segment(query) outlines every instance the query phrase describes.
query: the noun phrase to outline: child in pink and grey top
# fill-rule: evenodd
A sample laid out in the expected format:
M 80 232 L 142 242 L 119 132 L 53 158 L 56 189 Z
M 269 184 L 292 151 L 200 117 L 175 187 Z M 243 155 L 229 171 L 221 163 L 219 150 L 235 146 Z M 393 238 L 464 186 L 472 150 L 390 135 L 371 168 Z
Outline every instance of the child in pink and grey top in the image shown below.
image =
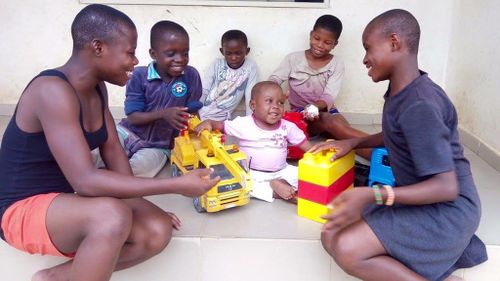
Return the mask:
M 294 202 L 298 181 L 298 172 L 297 167 L 290 165 L 286 162 L 288 144 L 296 146 L 303 150 L 309 149 L 311 145 L 303 132 L 293 123 L 283 119 L 284 105 L 286 98 L 281 88 L 275 82 L 265 81 L 256 84 L 252 90 L 249 106 L 252 111 L 252 116 L 238 117 L 233 120 L 220 121 L 208 120 L 203 121 L 194 131 L 200 132 L 206 129 L 210 130 L 215 129 L 222 131 L 227 135 L 236 137 L 239 142 L 240 149 L 246 154 L 249 161 L 250 172 L 253 183 L 253 191 L 251 196 L 270 202 L 276 197 Z

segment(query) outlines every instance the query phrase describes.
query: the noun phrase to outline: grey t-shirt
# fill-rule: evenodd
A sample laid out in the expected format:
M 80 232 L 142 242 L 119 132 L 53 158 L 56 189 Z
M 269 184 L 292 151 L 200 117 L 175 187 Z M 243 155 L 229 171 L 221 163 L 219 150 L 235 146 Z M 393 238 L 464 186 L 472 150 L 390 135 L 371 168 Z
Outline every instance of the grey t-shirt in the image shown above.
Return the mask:
M 458 177 L 471 175 L 469 161 L 463 156 L 463 149 L 459 141 L 459 136 L 457 128 L 457 114 L 453 105 L 442 89 L 430 80 L 425 72 L 415 80 L 396 96 L 390 97 L 386 92 L 383 114 L 383 130 L 384 142 L 390 153 L 391 165 L 398 185 L 408 185 L 422 181 L 435 174 L 448 171 L 455 170 Z
M 246 107 L 246 114 L 250 115 L 249 103 L 252 88 L 255 84 L 257 79 L 257 67 L 254 61 L 247 57 L 242 65 L 237 69 L 232 69 L 227 63 L 224 58 L 218 58 L 212 64 L 202 80 L 203 93 L 200 99 L 204 106 L 199 111 L 200 118 L 203 120 L 208 119 L 220 121 L 230 119 L 232 113 L 244 96 Z

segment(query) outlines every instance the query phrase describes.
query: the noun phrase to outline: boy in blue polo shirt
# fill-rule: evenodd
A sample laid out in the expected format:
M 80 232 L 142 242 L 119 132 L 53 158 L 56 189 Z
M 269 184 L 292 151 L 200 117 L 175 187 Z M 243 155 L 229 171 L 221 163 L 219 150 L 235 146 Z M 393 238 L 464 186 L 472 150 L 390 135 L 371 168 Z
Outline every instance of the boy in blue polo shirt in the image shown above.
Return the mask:
M 175 138 L 179 130 L 185 128 L 188 115 L 186 104 L 191 101 L 196 101 L 200 99 L 202 92 L 201 80 L 198 71 L 194 68 L 187 65 L 189 60 L 189 36 L 185 29 L 178 24 L 170 21 L 161 21 L 152 26 L 150 44 L 151 44 L 150 55 L 153 60 L 149 65 L 135 68 L 133 75 L 126 86 L 125 112 L 127 117 L 120 122 L 117 129 L 122 140 L 130 162 L 134 175 L 145 177 L 153 177 L 160 171 L 167 161 Z

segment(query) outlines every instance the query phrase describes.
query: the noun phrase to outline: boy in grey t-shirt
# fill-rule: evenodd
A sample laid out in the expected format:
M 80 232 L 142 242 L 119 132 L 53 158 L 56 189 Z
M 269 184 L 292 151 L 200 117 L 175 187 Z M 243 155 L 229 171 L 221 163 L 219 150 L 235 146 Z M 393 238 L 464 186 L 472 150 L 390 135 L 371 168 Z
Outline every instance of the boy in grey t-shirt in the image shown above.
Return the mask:
M 230 119 L 232 113 L 245 96 L 246 114 L 250 114 L 249 105 L 251 89 L 255 85 L 257 78 L 257 68 L 254 61 L 246 57 L 250 51 L 246 34 L 239 30 L 229 30 L 223 34 L 221 41 L 221 46 L 220 51 L 224 58 L 217 58 L 210 67 L 208 72 L 202 80 L 203 93 L 200 99 L 204 106 L 199 112 L 200 118 L 203 120 L 208 119 L 220 121 Z

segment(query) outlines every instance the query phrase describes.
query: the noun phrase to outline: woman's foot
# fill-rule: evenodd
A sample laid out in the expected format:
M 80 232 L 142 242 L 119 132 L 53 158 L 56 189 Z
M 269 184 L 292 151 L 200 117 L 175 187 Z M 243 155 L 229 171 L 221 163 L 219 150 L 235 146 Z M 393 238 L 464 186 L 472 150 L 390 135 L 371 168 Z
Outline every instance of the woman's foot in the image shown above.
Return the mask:
M 273 198 L 276 198 L 285 200 L 292 203 L 297 203 L 296 192 L 290 184 L 284 180 L 280 179 L 276 179 L 278 180 L 273 180 L 269 183 L 273 191 Z

